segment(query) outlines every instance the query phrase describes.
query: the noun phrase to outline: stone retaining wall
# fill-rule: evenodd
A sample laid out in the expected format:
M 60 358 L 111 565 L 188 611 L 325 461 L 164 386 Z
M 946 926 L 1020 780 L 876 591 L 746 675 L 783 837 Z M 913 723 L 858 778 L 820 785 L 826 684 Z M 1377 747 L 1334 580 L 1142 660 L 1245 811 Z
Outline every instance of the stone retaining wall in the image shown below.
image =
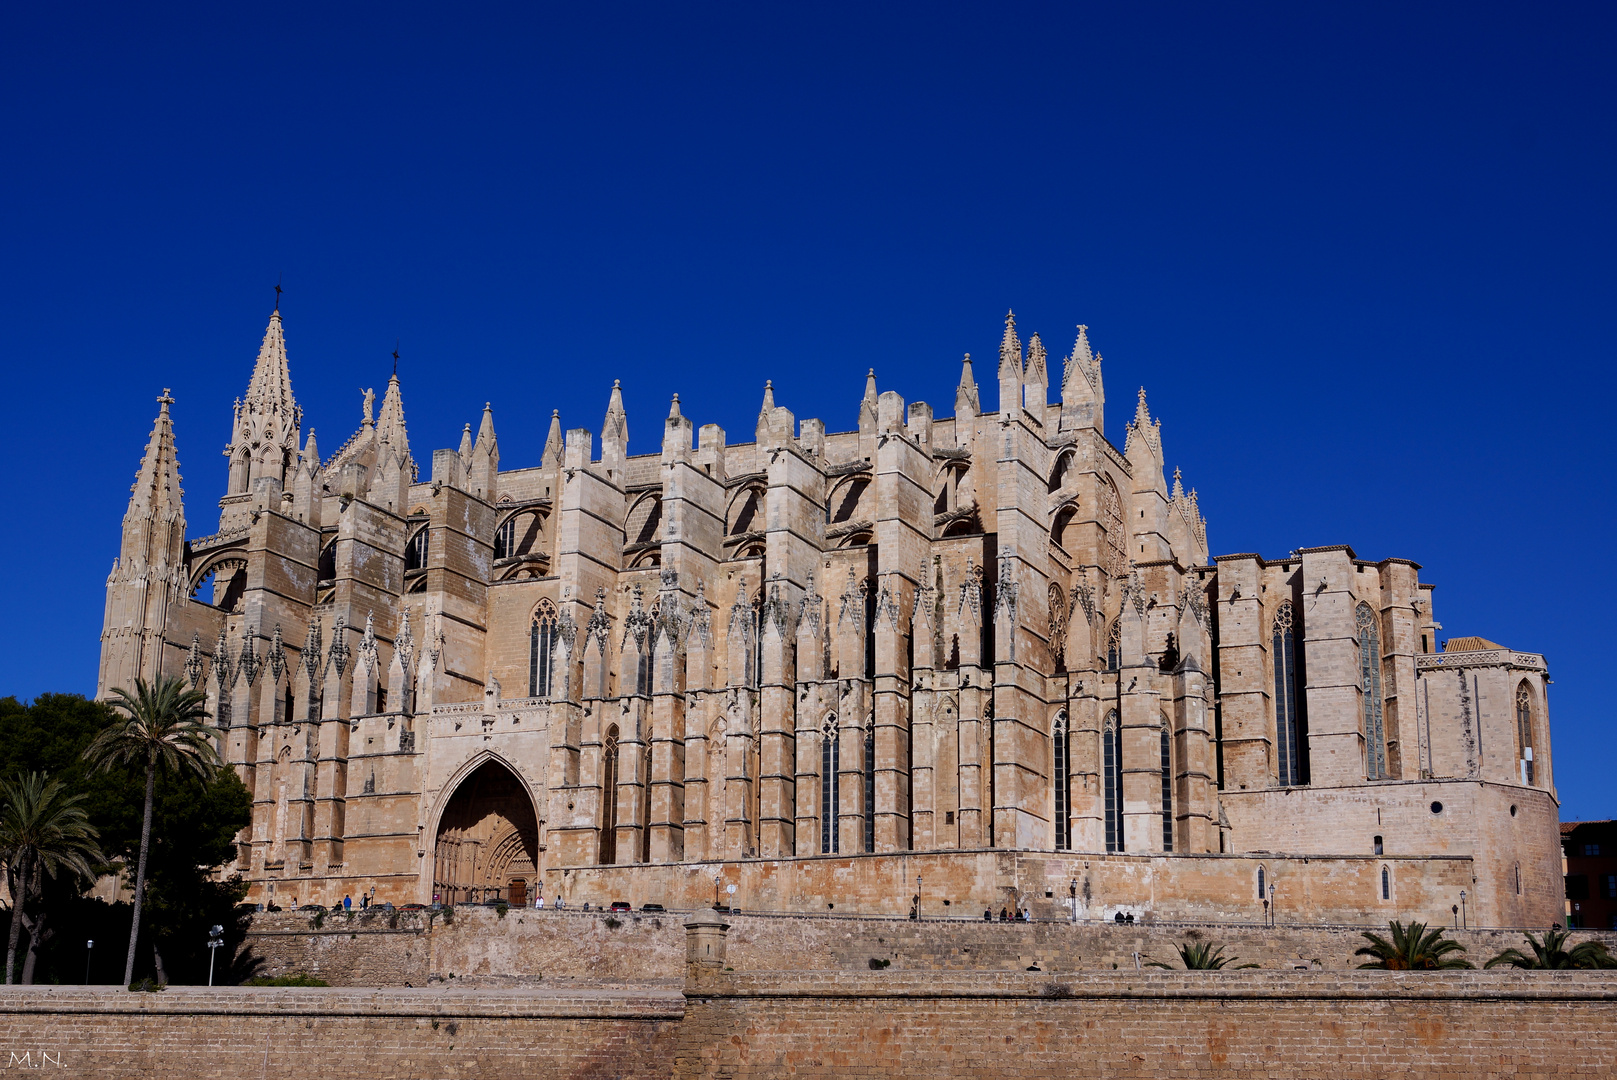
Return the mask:
M 265 960 L 264 974 L 310 973 L 337 985 L 424 986 L 430 979 L 529 982 L 577 980 L 641 983 L 683 979 L 685 939 L 684 914 L 554 912 L 512 909 L 501 919 L 493 909 L 460 909 L 451 923 L 418 915 L 327 916 L 318 930 L 304 913 L 267 914 L 255 918 L 248 945 Z M 1153 958 L 1173 962 L 1177 942 L 1202 940 L 1225 946 L 1225 954 L 1272 969 L 1303 967 L 1342 970 L 1357 966 L 1354 950 L 1364 944 L 1360 928 L 1233 925 L 1116 924 L 1048 922 L 1016 923 L 750 915 L 730 916 L 729 953 L 737 970 L 863 971 L 872 959 L 888 961 L 891 971 L 1020 971 L 1034 964 L 1049 972 L 1128 970 Z M 1514 930 L 1450 930 L 1478 965 L 1506 948 L 1524 946 L 1522 933 Z M 1617 949 L 1617 934 L 1580 932 L 1574 938 L 1598 937 Z

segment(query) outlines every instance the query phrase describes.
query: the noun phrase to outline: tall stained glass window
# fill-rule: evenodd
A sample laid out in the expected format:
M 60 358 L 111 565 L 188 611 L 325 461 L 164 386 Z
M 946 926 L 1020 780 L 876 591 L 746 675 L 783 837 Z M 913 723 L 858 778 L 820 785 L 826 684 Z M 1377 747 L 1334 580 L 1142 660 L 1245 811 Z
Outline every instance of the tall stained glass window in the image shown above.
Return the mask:
M 1300 765 L 1295 624 L 1293 606 L 1288 600 L 1279 607 L 1273 623 L 1272 640 L 1275 687 L 1276 744 L 1278 763 L 1278 778 L 1280 786 L 1292 786 L 1302 783 Z
M 1107 852 L 1125 850 L 1123 830 L 1121 741 L 1118 712 L 1114 709 L 1108 712 L 1103 725 L 1102 736 L 1102 759 L 1105 829 L 1105 843 Z
M 1366 771 L 1368 779 L 1382 779 L 1388 776 L 1386 745 L 1384 730 L 1384 704 L 1382 696 L 1381 655 L 1377 618 L 1368 603 L 1359 603 L 1356 616 L 1360 655 L 1361 683 L 1363 694 L 1363 732 L 1366 742 Z

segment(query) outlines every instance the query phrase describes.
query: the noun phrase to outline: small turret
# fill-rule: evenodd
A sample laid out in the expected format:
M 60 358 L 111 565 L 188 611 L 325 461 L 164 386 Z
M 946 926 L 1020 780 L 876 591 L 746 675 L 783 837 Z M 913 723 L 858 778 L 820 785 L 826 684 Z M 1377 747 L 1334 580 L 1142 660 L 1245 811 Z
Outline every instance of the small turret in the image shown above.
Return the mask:
M 1039 334 L 1035 332 L 1029 340 L 1027 361 L 1024 382 L 1025 407 L 1041 424 L 1046 422 L 1049 380 L 1046 351 Z
M 669 416 L 666 421 L 662 449 L 662 461 L 667 462 L 689 460 L 692 449 L 692 422 L 681 413 L 677 392 L 672 399 Z
M 622 484 L 627 455 L 628 437 L 626 412 L 624 407 L 620 381 L 615 379 L 602 429 L 601 462 L 609 477 L 614 483 Z
M 860 407 L 858 429 L 861 434 L 873 434 L 876 430 L 878 416 L 877 411 L 878 394 L 874 369 L 868 371 L 864 394 Z
M 1079 324 L 1077 337 L 1071 353 L 1065 360 L 1061 390 L 1062 403 L 1059 428 L 1063 431 L 1090 427 L 1103 434 L 1105 397 L 1101 373 L 1101 361 L 1099 355 L 1092 353 L 1086 325 Z
M 499 453 L 494 427 L 491 403 L 486 403 L 476 442 L 469 454 L 468 481 L 469 493 L 490 502 L 495 501 Z
M 1000 391 L 999 402 L 999 411 L 1002 420 L 1008 420 L 1021 409 L 1024 372 L 1022 348 L 1015 326 L 1014 312 L 1008 311 L 1001 343 L 998 377 Z
M 955 398 L 955 431 L 957 443 L 962 446 L 969 445 L 975 420 L 981 413 L 981 407 L 978 389 L 974 379 L 971 356 L 969 352 L 964 355 L 962 371 Z
M 554 409 L 541 460 L 541 467 L 548 470 L 554 469 L 560 466 L 564 448 L 563 431 L 559 415 L 559 409 Z

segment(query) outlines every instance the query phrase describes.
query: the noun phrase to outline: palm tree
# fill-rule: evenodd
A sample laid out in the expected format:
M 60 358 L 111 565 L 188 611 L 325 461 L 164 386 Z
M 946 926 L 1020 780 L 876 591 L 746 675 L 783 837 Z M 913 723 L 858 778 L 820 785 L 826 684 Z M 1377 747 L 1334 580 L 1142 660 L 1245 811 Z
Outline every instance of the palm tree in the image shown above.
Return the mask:
M 1458 942 L 1445 938 L 1441 927 L 1428 931 L 1425 924 L 1416 921 L 1406 925 L 1390 921 L 1391 941 L 1369 931 L 1362 934 L 1371 944 L 1356 950 L 1355 955 L 1364 955 L 1375 958 L 1358 966 L 1362 969 L 1415 970 L 1468 969 L 1475 967 L 1469 961 L 1447 954 L 1466 951 Z
M 26 920 L 30 931 L 31 949 L 39 943 L 43 932 L 44 914 L 30 920 L 24 908 L 42 885 L 42 877 L 54 878 L 63 871 L 75 879 L 94 880 L 92 863 L 102 861 L 97 831 L 90 825 L 79 794 L 69 794 L 60 780 L 51 780 L 39 772 L 30 772 L 0 783 L 0 855 L 5 861 L 6 882 L 12 899 L 12 914 L 6 958 L 5 984 L 13 984 L 20 933 Z
M 1185 970 L 1220 970 L 1232 964 L 1236 968 L 1258 968 L 1256 963 L 1234 964 L 1238 957 L 1226 957 L 1222 956 L 1223 946 L 1215 946 L 1207 942 L 1184 942 L 1175 947 Z M 1151 961 L 1146 966 L 1168 970 L 1173 970 L 1169 964 L 1158 961 Z
M 145 767 L 145 799 L 133 905 L 133 916 L 123 984 L 132 983 L 144 893 L 153 811 L 155 780 L 159 768 L 176 772 L 193 772 L 204 780 L 211 779 L 220 761 L 213 740 L 217 732 L 201 723 L 209 717 L 202 691 L 186 688 L 179 677 L 160 677 L 152 687 L 138 677 L 134 695 L 122 688 L 113 688 L 111 705 L 126 718 L 102 731 L 84 751 L 84 757 L 102 771 L 121 763 L 143 763 Z
M 1506 965 L 1526 969 L 1600 969 L 1617 968 L 1617 957 L 1613 957 L 1604 944 L 1593 940 L 1583 942 L 1569 949 L 1564 946 L 1570 934 L 1564 927 L 1550 927 L 1541 941 L 1528 932 L 1525 936 L 1532 951 L 1531 955 L 1515 948 L 1506 949 L 1485 963 L 1485 968 Z

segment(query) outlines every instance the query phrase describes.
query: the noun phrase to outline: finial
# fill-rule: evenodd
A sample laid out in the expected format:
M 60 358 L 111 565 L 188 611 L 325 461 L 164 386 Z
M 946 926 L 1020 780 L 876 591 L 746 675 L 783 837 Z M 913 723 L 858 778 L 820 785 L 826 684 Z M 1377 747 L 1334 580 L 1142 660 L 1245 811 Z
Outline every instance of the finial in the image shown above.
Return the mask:
M 174 400 L 171 396 L 170 388 L 164 388 L 161 395 L 157 400 L 159 404 L 166 405 L 172 404 Z
M 559 418 L 559 408 L 553 410 L 553 418 Z
M 766 379 L 766 390 L 772 389 L 772 380 Z
M 274 288 L 276 296 L 274 311 L 278 314 L 281 297 L 283 291 L 281 283 L 281 275 L 278 274 L 277 283 Z
M 620 380 L 614 378 L 614 389 L 620 389 Z
M 396 343 L 395 348 L 392 353 L 393 363 L 393 375 L 396 379 L 397 373 L 397 366 L 400 355 L 398 349 L 399 339 L 396 339 Z

